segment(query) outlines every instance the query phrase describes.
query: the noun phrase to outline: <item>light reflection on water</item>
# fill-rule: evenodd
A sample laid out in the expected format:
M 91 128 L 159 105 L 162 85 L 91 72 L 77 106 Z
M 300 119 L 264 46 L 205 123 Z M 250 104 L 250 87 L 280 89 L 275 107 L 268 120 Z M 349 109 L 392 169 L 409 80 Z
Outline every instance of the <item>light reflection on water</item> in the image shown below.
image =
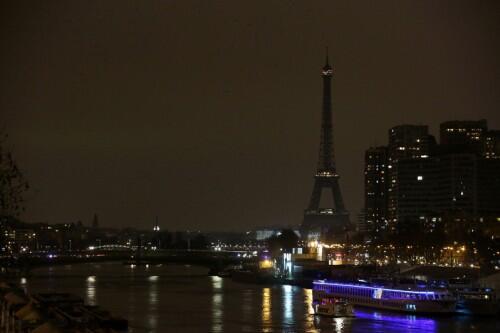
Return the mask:
M 303 289 L 303 305 L 305 309 L 304 313 L 305 325 L 304 325 L 308 330 L 308 332 L 315 332 L 313 333 L 319 332 L 319 331 L 315 329 L 314 315 L 314 311 L 311 305 L 313 300 L 313 296 L 312 291 L 311 289 Z
M 94 276 L 88 276 L 86 280 L 86 300 L 89 305 L 97 305 L 96 288 L 95 283 L 96 285 L 96 277 Z
M 245 332 L 251 332 L 252 330 L 251 321 L 253 320 L 254 308 L 253 310 L 254 298 L 254 294 L 253 290 L 249 289 L 245 289 L 244 291 L 243 289 L 243 299 L 242 306 L 243 320 L 242 331 Z
M 336 318 L 334 319 L 335 325 L 335 331 L 338 332 L 343 332 L 345 323 L 344 322 L 345 319 L 343 318 Z
M 284 296 L 284 300 L 283 309 L 284 310 L 283 315 L 284 319 L 287 324 L 293 322 L 293 291 L 293 287 L 290 285 L 283 285 L 282 287 L 282 291 Z
M 212 284 L 212 332 L 223 332 L 223 289 L 222 291 L 223 285 L 223 279 L 217 276 L 211 276 Z
M 130 333 L 197 332 L 243 332 L 302 333 L 421 332 L 429 333 L 460 332 L 500 332 L 499 321 L 458 317 L 438 317 L 434 318 L 355 308 L 356 318 L 330 318 L 313 316 L 312 290 L 289 286 L 265 286 L 249 284 L 241 284 L 228 279 L 207 276 L 207 272 L 204 268 L 166 265 L 146 268 L 138 266 L 134 268 L 120 264 L 108 263 L 96 267 L 91 264 L 47 267 L 35 270 L 34 275 L 24 280 L 27 290 L 68 292 L 83 296 L 88 304 L 97 304 L 112 313 L 127 318 L 130 324 Z
M 149 306 L 148 325 L 154 332 L 157 328 L 157 323 L 159 314 L 158 311 L 158 305 L 157 307 L 159 297 L 158 292 L 158 288 L 157 284 L 158 278 L 157 276 L 149 276 L 148 280 L 149 282 Z
M 422 332 L 437 332 L 436 319 L 431 318 L 419 317 L 413 315 L 401 314 L 399 313 L 383 312 L 375 310 L 373 311 L 364 310 L 362 311 L 355 311 L 356 318 L 371 320 L 374 326 L 389 326 L 395 329 L 400 329 L 402 332 L 408 330 Z
M 262 321 L 263 325 L 266 329 L 265 332 L 267 332 L 267 328 L 266 327 L 270 325 L 271 323 L 271 307 L 272 303 L 271 298 L 271 289 L 267 287 L 262 289 Z

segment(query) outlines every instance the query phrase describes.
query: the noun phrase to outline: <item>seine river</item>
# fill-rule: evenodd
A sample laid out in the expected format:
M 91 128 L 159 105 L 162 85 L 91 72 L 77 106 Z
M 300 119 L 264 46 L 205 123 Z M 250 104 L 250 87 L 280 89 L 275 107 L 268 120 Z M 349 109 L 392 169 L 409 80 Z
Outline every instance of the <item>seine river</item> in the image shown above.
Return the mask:
M 31 292 L 43 292 L 47 291 L 68 292 L 81 296 L 88 304 L 99 305 L 115 314 L 128 319 L 130 327 L 129 332 L 135 333 L 150 332 L 288 332 L 461 332 L 500 332 L 500 320 L 486 318 L 472 318 L 461 316 L 435 317 L 426 317 L 400 314 L 363 309 L 356 309 L 356 318 L 320 318 L 313 316 L 310 304 L 312 297 L 311 290 L 290 286 L 264 286 L 238 283 L 227 279 L 207 276 L 207 269 L 193 266 L 164 265 L 145 267 L 132 267 L 116 263 L 99 263 L 46 267 L 35 270 L 29 279 L 22 279 L 21 283 Z

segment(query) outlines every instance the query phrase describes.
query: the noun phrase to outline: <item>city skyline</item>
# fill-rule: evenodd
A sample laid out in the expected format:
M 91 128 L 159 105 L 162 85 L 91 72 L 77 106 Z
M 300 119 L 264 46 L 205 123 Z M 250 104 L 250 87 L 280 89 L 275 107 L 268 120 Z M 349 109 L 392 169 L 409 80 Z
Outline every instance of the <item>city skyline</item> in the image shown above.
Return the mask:
M 270 5 L 269 12 L 256 22 L 259 9 L 200 3 L 204 10 L 197 13 L 195 3 L 179 4 L 152 3 L 137 10 L 127 2 L 117 7 L 107 4 L 41 6 L 28 14 L 22 4 L 2 4 L 2 42 L 8 49 L 2 53 L 1 121 L 10 137 L 8 142 L 34 191 L 28 195 L 24 220 L 55 223 L 81 221 L 89 225 L 95 212 L 103 226 L 151 228 L 158 214 L 163 229 L 239 230 L 264 225 L 299 225 L 311 190 L 310 175 L 315 173 L 321 114 L 321 72 L 326 44 L 330 47 L 330 59 L 336 70 L 332 88 L 336 153 L 346 207 L 353 218 L 363 206 L 363 152 L 370 146 L 383 145 L 388 128 L 402 124 L 428 124 L 434 135 L 441 121 L 487 119 L 490 128 L 500 128 L 498 108 L 499 67 L 498 60 L 497 14 L 479 6 L 472 12 L 464 2 L 447 11 L 447 5 L 409 3 L 379 7 L 380 16 L 373 18 L 368 7 L 354 8 L 344 4 L 311 6 L 302 3 L 278 8 Z M 175 31 L 176 25 L 184 27 L 189 41 L 183 41 Z M 188 24 L 193 14 L 201 23 Z M 283 21 L 270 20 L 279 12 Z M 467 24 L 459 19 L 467 16 Z
M 497 332 L 500 325 L 500 0 L 461 0 L 309 1 L 151 0 L 63 1 L 0 1 L 0 332 L 43 332 L 293 332 Z

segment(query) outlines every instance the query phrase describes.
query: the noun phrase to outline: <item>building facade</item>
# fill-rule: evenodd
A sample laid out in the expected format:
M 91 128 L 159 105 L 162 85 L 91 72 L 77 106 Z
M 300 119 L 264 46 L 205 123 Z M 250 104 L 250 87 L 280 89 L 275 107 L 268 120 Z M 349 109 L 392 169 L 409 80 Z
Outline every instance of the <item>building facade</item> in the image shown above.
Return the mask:
M 394 231 L 398 222 L 400 202 L 400 199 L 406 194 L 400 193 L 401 185 L 399 179 L 400 175 L 399 166 L 400 161 L 407 160 L 417 160 L 429 158 L 434 149 L 435 143 L 434 137 L 430 136 L 428 132 L 428 126 L 422 125 L 401 125 L 389 129 L 389 143 L 387 147 L 388 153 L 387 158 L 388 170 L 387 205 L 387 218 L 389 231 Z
M 370 233 L 370 236 L 376 238 L 388 229 L 388 218 L 387 214 L 388 194 L 388 150 L 385 146 L 369 148 L 365 153 L 365 168 L 364 172 L 365 192 L 365 222 L 364 231 Z

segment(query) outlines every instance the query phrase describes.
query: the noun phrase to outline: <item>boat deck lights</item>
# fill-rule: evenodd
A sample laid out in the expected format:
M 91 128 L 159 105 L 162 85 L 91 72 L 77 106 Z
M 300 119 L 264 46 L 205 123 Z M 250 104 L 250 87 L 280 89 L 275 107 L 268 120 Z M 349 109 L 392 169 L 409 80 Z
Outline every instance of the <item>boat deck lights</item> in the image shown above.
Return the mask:
M 426 295 L 433 295 L 436 293 L 432 291 L 415 291 L 400 289 L 383 288 L 377 287 L 359 285 L 351 284 L 338 283 L 319 281 L 314 281 L 313 284 L 318 285 L 327 285 L 331 286 L 348 287 L 363 289 L 371 289 L 369 290 L 381 289 L 382 291 L 399 292 L 415 294 Z

